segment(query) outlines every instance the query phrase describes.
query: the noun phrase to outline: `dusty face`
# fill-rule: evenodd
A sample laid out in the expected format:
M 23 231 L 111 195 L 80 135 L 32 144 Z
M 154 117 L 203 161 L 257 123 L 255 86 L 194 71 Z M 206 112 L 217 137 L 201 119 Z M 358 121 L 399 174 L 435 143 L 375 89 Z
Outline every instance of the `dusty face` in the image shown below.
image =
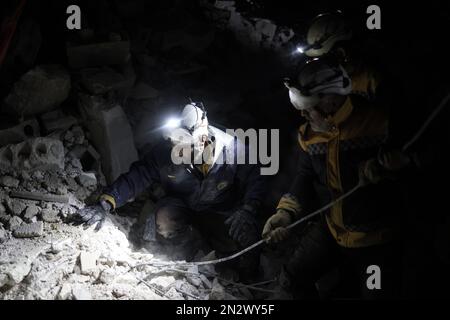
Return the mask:
M 328 119 L 341 107 L 344 102 L 346 98 L 345 96 L 335 95 L 327 95 L 322 97 L 318 104 L 310 108 L 305 109 L 301 110 L 301 114 L 310 124 L 313 131 L 320 132 L 327 132 L 331 130 L 332 125 Z
M 330 125 L 326 119 L 322 114 L 317 108 L 318 107 L 312 107 L 312 108 L 301 110 L 301 115 L 308 121 L 311 126 L 312 130 L 318 132 L 325 132 L 329 131 L 330 127 Z

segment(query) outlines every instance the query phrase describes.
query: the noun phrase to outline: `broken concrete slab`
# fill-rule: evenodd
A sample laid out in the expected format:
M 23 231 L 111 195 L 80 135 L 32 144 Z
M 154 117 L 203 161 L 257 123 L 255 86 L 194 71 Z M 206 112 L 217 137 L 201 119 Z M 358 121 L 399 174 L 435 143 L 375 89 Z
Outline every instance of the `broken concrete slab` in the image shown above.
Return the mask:
M 80 102 L 80 106 L 89 130 L 92 135 L 91 139 L 96 148 L 100 152 L 103 172 L 108 182 L 111 183 L 121 174 L 129 170 L 130 165 L 138 159 L 138 157 L 134 142 L 133 134 L 127 118 L 122 108 L 118 105 L 106 109 L 97 99 L 91 96 L 82 95 Z
M 210 289 L 212 288 L 212 284 L 211 281 L 209 281 L 205 275 L 201 274 L 200 277 L 201 280 L 205 288 Z
M 83 172 L 78 176 L 76 177 L 76 181 L 81 185 L 84 187 L 89 188 L 97 185 L 97 181 L 95 173 L 91 172 Z
M 74 285 L 72 289 L 72 295 L 74 300 L 92 300 L 92 296 L 88 288 L 82 285 Z
M 43 232 L 43 222 L 39 221 L 34 223 L 28 224 L 24 224 L 14 229 L 13 234 L 14 237 L 19 238 L 26 238 L 37 237 L 42 236 Z
M 46 113 L 40 116 L 44 129 L 47 134 L 59 130 L 63 131 L 68 129 L 79 121 L 75 117 L 64 114 L 62 110 L 59 109 L 54 111 Z
M 101 68 L 88 68 L 81 70 L 81 82 L 84 87 L 92 94 L 104 94 L 109 91 L 129 88 L 133 85 L 134 81 L 134 77 L 127 77 L 111 68 L 107 67 Z
M 97 267 L 96 263 L 98 258 L 97 254 L 85 251 L 82 251 L 79 256 L 80 262 L 81 274 L 86 275 L 90 275 L 96 272 L 97 271 Z
M 75 68 L 81 68 L 97 66 L 120 65 L 127 63 L 130 58 L 130 43 L 127 41 L 113 41 L 109 42 L 105 42 L 83 45 L 79 45 L 68 43 L 67 46 L 67 54 L 70 67 Z
M 10 176 L 4 176 L 0 177 L 0 185 L 7 187 L 16 188 L 17 188 L 19 184 L 19 180 L 14 178 Z
M 27 116 L 42 113 L 50 110 L 58 106 L 68 97 L 71 86 L 70 76 L 63 66 L 55 65 L 43 65 L 38 66 L 24 74 L 14 85 L 12 90 L 5 100 L 6 107 L 5 110 L 19 116 Z
M 31 137 L 35 137 L 39 136 L 40 129 L 39 124 L 36 119 L 30 119 L 32 120 L 27 120 L 20 123 L 10 128 L 0 129 L 0 147 L 6 145 L 19 143 Z
M 4 229 L 2 228 L 4 227 L 0 227 L 0 244 L 4 242 L 8 239 L 8 232 Z M 0 286 L 1 288 L 1 284 Z
M 217 278 L 214 278 L 211 292 L 209 296 L 210 300 L 224 300 L 227 298 L 225 288 L 222 286 Z
M 72 295 L 72 287 L 70 284 L 64 283 L 61 287 L 59 293 L 58 291 L 57 299 L 60 300 L 68 300 Z
M 25 202 L 21 200 L 17 199 L 9 199 L 6 203 L 9 211 L 11 215 L 13 215 L 20 216 L 27 206 Z
M 30 139 L 19 144 L 6 146 L 0 149 L 0 167 L 7 169 L 11 168 L 28 170 L 33 169 L 53 170 L 64 169 L 64 148 L 61 141 L 55 139 L 39 137 L 39 138 Z
M 59 212 L 52 209 L 46 208 L 48 209 L 43 209 L 41 212 L 41 217 L 44 222 L 51 223 L 55 223 L 60 221 L 58 214 Z

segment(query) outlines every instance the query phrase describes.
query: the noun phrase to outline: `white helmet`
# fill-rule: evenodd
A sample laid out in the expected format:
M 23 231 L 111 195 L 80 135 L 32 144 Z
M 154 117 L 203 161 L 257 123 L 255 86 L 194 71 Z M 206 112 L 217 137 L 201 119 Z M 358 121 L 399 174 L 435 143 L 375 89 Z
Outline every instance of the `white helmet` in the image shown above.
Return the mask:
M 303 52 L 310 57 L 319 57 L 328 53 L 337 42 L 351 39 L 352 35 L 352 32 L 348 24 L 340 11 L 333 13 L 329 13 L 318 15 L 311 24 L 308 30 L 306 39 L 307 45 Z
M 338 64 L 333 65 L 322 59 L 314 59 L 305 64 L 305 65 L 300 71 L 296 84 L 289 80 L 285 80 L 285 85 L 289 90 L 290 101 L 296 109 L 301 110 L 308 109 L 318 104 L 322 96 L 328 94 L 349 95 L 352 89 L 351 80 L 343 67 Z

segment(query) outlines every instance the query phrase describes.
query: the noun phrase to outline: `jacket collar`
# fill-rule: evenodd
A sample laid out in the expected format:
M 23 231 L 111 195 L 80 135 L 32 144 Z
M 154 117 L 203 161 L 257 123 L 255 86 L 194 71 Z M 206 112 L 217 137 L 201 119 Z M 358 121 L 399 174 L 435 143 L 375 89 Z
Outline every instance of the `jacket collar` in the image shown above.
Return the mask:
M 330 123 L 336 126 L 338 126 L 343 122 L 349 117 L 353 110 L 353 105 L 349 96 L 348 95 L 344 103 L 334 115 L 330 117 L 329 118 Z

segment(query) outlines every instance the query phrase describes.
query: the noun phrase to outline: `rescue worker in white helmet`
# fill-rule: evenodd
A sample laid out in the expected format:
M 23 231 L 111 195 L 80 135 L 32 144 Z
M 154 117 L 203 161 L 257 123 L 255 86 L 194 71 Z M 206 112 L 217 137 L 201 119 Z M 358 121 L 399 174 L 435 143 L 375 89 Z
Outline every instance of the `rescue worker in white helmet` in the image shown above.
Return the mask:
M 371 51 L 376 51 L 371 48 L 367 48 L 366 40 L 362 41 L 355 40 L 355 35 L 351 25 L 342 12 L 337 11 L 335 12 L 320 14 L 313 19 L 308 28 L 306 35 L 306 44 L 300 44 L 297 48 L 298 52 L 304 54 L 310 58 L 325 58 L 335 60 L 345 68 L 349 75 L 352 81 L 352 93 L 361 95 L 368 99 L 375 99 L 381 79 L 381 74 L 378 67 L 375 67 L 372 62 L 367 61 Z
M 289 91 L 290 101 L 306 120 L 306 123 L 300 126 L 298 139 L 300 144 L 297 170 L 289 191 L 281 197 L 276 209 L 276 213 L 267 220 L 262 235 L 268 243 L 279 243 L 287 238 L 292 230 L 285 228 L 298 219 L 336 199 L 359 183 L 359 179 L 370 180 L 361 169 L 369 162 L 376 158 L 379 150 L 387 136 L 388 117 L 384 106 L 375 106 L 362 97 L 352 94 L 352 81 L 341 65 L 330 65 L 324 60 L 309 61 L 301 70 L 298 79 L 294 81 L 286 80 L 285 84 Z M 332 268 L 345 262 L 354 275 L 365 275 L 359 278 L 363 289 L 361 293 L 366 297 L 389 296 L 394 294 L 396 267 L 395 255 L 396 251 L 396 225 L 401 207 L 397 181 L 386 179 L 386 175 L 381 179 L 357 191 L 347 199 L 336 203 L 301 232 L 300 242 L 284 267 L 280 279 L 280 286 L 297 298 L 311 298 L 318 297 L 315 285 L 319 278 Z M 383 289 L 370 291 L 365 284 L 367 279 L 365 271 L 368 265 L 378 265 L 383 271 Z
M 107 213 L 121 206 L 141 193 L 153 184 L 157 184 L 163 189 L 163 195 L 157 202 L 153 217 L 156 231 L 155 240 L 148 236 L 152 230 L 144 230 L 144 239 L 157 241 L 167 248 L 186 246 L 190 250 L 183 259 L 192 259 L 198 248 L 192 248 L 192 229 L 198 232 L 219 257 L 231 254 L 257 241 L 259 236 L 258 216 L 266 188 L 265 178 L 260 173 L 259 166 L 254 164 L 239 164 L 227 161 L 230 155 L 237 155 L 237 150 L 243 150 L 238 139 L 209 124 L 205 108 L 202 103 L 191 103 L 185 106 L 181 114 L 180 125 L 167 129 L 165 136 L 143 159 L 132 164 L 128 172 L 123 174 L 110 185 L 104 189 L 98 203 L 80 210 L 76 215 L 79 221 L 88 225 L 97 224 L 97 229 L 101 227 Z M 249 279 L 255 276 L 259 263 L 259 255 L 256 251 L 242 257 L 236 264 L 241 277 Z

